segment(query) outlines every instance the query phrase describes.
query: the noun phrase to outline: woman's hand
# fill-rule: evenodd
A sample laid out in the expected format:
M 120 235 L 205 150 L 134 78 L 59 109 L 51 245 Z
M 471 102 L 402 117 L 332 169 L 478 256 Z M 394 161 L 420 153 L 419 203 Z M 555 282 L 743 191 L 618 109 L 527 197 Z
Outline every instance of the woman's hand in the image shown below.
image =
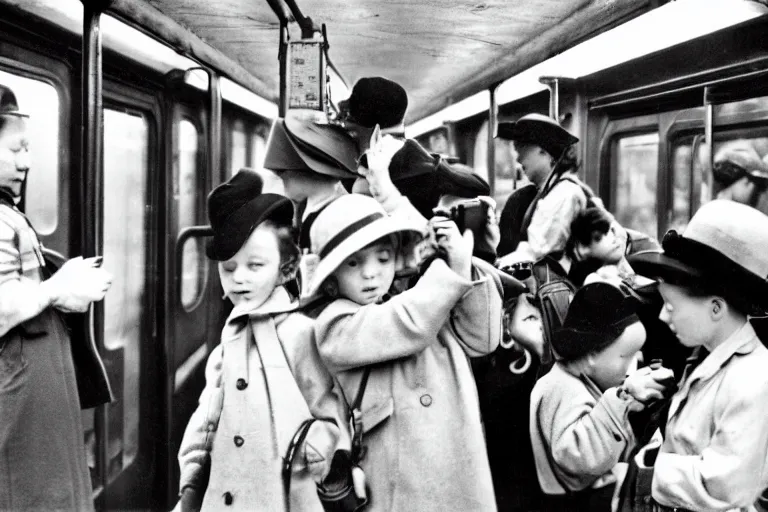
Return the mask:
M 448 265 L 455 272 L 466 279 L 471 279 L 472 252 L 474 247 L 474 240 L 472 230 L 466 230 L 463 235 L 459 231 L 457 225 L 451 220 L 441 216 L 434 217 L 430 222 L 438 246 L 442 248 L 445 252 L 448 258 Z

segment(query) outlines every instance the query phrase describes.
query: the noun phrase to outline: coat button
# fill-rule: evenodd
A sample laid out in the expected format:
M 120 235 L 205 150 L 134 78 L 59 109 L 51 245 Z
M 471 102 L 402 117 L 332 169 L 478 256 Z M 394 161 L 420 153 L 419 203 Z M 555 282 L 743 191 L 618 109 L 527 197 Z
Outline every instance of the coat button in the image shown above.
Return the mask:
M 432 398 L 429 394 L 425 394 L 420 397 L 420 403 L 425 407 L 429 407 L 432 403 Z
M 244 443 L 244 438 L 238 435 L 234 436 L 234 443 L 237 447 L 241 447 Z
M 215 430 L 215 426 L 214 423 L 208 423 L 206 427 L 206 428 L 208 432 L 212 432 Z
M 232 505 L 233 501 L 233 497 L 232 493 L 228 492 L 226 492 L 223 494 L 223 498 L 225 505 Z
M 244 390 L 248 385 L 248 383 L 242 378 L 238 378 L 236 382 L 236 388 L 239 390 Z
M 621 441 L 622 439 L 621 435 L 619 433 L 615 433 L 614 431 L 614 439 L 617 441 Z

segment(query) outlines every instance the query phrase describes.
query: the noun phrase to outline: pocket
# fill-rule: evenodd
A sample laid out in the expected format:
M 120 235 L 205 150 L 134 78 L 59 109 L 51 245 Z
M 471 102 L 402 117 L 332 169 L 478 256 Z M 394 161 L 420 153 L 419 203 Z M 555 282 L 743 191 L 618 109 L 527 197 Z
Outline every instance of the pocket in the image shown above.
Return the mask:
M 363 408 L 362 414 L 363 420 L 363 434 L 367 433 L 392 415 L 394 411 L 394 401 L 392 397 L 387 397 L 375 402 L 369 406 Z

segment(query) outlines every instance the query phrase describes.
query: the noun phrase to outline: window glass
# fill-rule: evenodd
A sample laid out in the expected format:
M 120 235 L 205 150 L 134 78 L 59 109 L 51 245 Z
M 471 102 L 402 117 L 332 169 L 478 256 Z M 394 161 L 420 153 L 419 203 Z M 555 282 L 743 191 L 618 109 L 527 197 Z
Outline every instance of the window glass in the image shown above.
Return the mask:
M 108 406 L 108 474 L 110 481 L 134 460 L 138 449 L 140 357 L 144 320 L 149 313 L 144 308 L 146 288 L 147 221 L 148 197 L 147 193 L 149 130 L 148 122 L 144 117 L 104 108 L 104 197 L 108 199 L 104 209 L 104 265 L 116 278 L 104 301 L 105 335 L 105 364 L 108 369 L 116 401 Z
M 178 167 L 176 175 L 179 182 L 174 185 L 178 192 L 178 232 L 184 228 L 198 224 L 199 210 L 199 191 L 203 169 L 199 165 L 198 150 L 199 132 L 196 126 L 188 119 L 182 119 L 179 124 L 177 146 L 178 156 L 176 160 Z M 208 267 L 200 240 L 192 238 L 184 244 L 182 256 L 181 281 L 180 299 L 185 309 L 190 309 L 196 304 L 204 288 Z
M 284 195 L 284 189 L 283 182 L 276 173 L 263 167 L 266 150 L 266 140 L 260 134 L 254 133 L 251 138 L 251 156 L 249 164 L 250 168 L 254 170 L 261 175 L 264 180 L 264 185 L 263 192 L 268 193 L 275 193 Z
M 25 212 L 38 233 L 45 235 L 53 233 L 58 223 L 59 193 L 59 98 L 56 89 L 51 85 L 42 81 L 27 78 L 0 71 L 0 83 L 9 87 L 13 90 L 21 111 L 31 116 L 27 120 L 31 165 L 27 180 L 25 194 Z
M 613 186 L 613 207 L 616 218 L 622 226 L 640 231 L 656 237 L 658 228 L 656 208 L 659 133 L 648 134 L 632 135 L 619 137 L 614 142 L 613 147 L 615 158 L 616 171 L 613 175 L 615 179 Z
M 231 137 L 230 166 L 230 177 L 236 173 L 242 168 L 247 167 L 247 138 L 243 121 L 237 120 L 233 125 Z

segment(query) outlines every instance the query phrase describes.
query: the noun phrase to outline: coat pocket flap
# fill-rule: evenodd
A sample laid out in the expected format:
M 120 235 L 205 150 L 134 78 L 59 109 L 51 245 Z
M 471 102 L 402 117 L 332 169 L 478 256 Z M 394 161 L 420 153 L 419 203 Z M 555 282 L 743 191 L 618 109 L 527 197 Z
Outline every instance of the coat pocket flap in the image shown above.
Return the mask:
M 394 401 L 392 397 L 389 397 L 382 400 L 378 401 L 363 409 L 363 433 L 368 432 L 393 414 L 394 410 Z

